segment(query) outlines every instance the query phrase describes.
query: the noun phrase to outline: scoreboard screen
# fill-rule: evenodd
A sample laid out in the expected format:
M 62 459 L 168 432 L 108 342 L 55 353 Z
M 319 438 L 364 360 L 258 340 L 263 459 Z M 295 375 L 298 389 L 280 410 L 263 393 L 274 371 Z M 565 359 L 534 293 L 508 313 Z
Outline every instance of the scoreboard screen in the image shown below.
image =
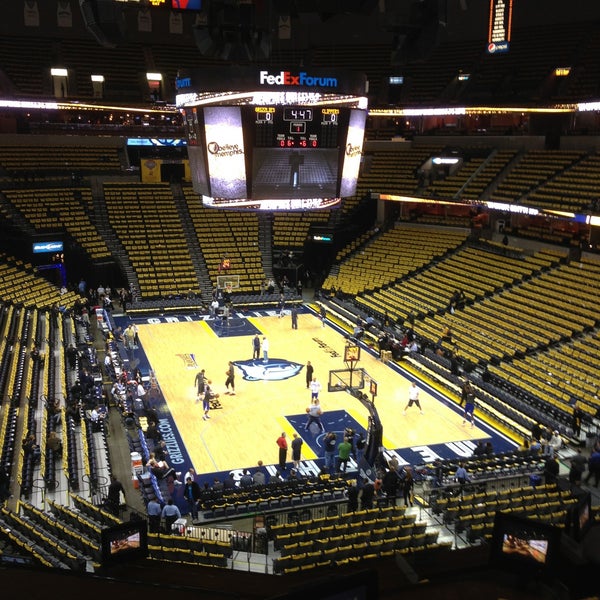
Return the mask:
M 223 204 L 233 208 L 237 199 L 248 206 L 255 201 L 272 207 L 274 199 L 284 201 L 289 210 L 296 200 L 334 199 L 338 204 L 340 197 L 354 194 L 356 186 L 366 119 L 366 111 L 348 107 L 312 105 L 212 105 L 203 107 L 186 107 L 184 111 L 188 137 L 188 153 L 195 191 L 211 200 L 212 205 Z M 298 202 L 298 209 L 307 204 Z
M 337 148 L 339 144 L 339 127 L 341 120 L 340 115 L 344 109 L 338 108 L 306 107 L 276 107 L 254 106 L 253 108 L 254 113 L 255 147 L 303 148 Z M 345 120 L 347 123 L 347 117 L 344 113 Z

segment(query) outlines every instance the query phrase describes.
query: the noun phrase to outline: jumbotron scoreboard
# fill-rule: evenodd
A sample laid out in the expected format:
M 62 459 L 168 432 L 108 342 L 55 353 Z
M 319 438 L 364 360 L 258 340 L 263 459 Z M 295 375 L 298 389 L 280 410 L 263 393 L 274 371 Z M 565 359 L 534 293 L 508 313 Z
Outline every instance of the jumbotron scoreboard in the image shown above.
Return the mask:
M 231 71 L 207 69 L 179 76 L 177 103 L 185 118 L 190 166 L 194 190 L 202 197 L 203 205 L 258 210 L 303 210 L 339 206 L 342 197 L 354 195 L 360 164 L 367 111 L 366 78 L 355 74 L 280 71 L 274 74 L 265 71 L 232 67 Z

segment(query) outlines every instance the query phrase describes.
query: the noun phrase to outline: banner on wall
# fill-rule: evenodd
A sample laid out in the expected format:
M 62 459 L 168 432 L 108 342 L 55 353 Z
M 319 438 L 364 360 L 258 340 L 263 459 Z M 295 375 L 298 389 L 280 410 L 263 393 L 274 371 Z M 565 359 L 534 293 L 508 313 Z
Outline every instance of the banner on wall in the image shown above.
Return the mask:
M 161 170 L 162 160 L 154 159 L 143 159 L 141 162 L 141 177 L 142 183 L 161 183 Z
M 278 32 L 278 39 L 291 39 L 291 19 L 289 15 L 279 15 Z
M 138 32 L 152 32 L 152 19 L 151 14 L 149 8 L 141 8 L 138 12 Z
M 57 26 L 63 28 L 72 28 L 72 12 L 70 0 L 58 0 L 57 5 Z
M 183 17 L 182 13 L 174 12 L 176 11 L 171 11 L 169 21 L 169 33 L 179 35 L 183 34 Z
M 24 25 L 27 27 L 39 27 L 40 23 L 39 12 L 37 0 L 24 0 Z

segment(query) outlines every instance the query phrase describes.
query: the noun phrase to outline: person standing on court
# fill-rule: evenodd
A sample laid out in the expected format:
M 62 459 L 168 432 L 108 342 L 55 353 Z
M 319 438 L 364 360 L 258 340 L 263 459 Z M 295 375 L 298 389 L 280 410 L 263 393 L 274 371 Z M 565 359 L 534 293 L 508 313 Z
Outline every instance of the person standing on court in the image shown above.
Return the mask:
M 337 447 L 337 437 L 335 432 L 329 431 L 325 436 L 323 441 L 324 447 L 324 452 L 325 466 L 329 474 L 333 474 L 335 471 L 335 459 Z
M 321 389 L 321 385 L 320 383 L 315 376 L 312 380 L 310 384 L 311 396 L 311 398 L 313 402 L 319 399 L 319 394 Z
M 308 362 L 307 360 L 306 369 L 306 388 L 308 389 L 310 388 L 310 384 L 313 378 L 314 368 L 309 360 Z
M 226 375 L 225 388 L 226 386 L 226 394 L 235 395 L 235 383 L 234 379 L 235 375 L 235 371 L 234 366 L 232 361 L 228 361 L 228 367 L 225 373 Z M 229 389 L 231 385 L 231 390 Z
M 266 336 L 264 336 L 262 342 L 263 362 L 267 364 L 268 360 L 269 342 Z
M 322 326 L 325 327 L 325 325 L 327 314 L 324 305 L 321 305 L 320 310 L 320 317 L 322 322 Z
M 277 438 L 276 443 L 279 449 L 279 467 L 281 470 L 285 470 L 286 466 L 288 445 L 285 432 L 282 432 L 280 436 Z
M 306 410 L 308 417 L 307 422 L 305 427 L 305 431 L 307 431 L 312 423 L 316 423 L 319 427 L 322 434 L 325 430 L 321 420 L 322 409 L 321 408 L 318 399 L 312 401 L 310 406 Z
M 208 380 L 205 385 L 205 391 L 203 397 L 203 412 L 204 410 L 203 420 L 210 419 L 209 413 L 210 407 L 210 400 L 218 397 L 218 394 L 215 394 L 212 389 L 212 381 Z
M 195 378 L 195 385 L 197 389 L 197 404 L 203 398 L 205 389 L 206 382 L 205 371 L 203 368 L 202 370 L 198 372 Z
M 260 357 L 261 344 L 260 339 L 258 334 L 255 334 L 254 338 L 253 339 L 253 359 L 259 359 Z
M 422 415 L 423 411 L 419 399 L 419 389 L 416 384 L 416 382 L 412 382 L 411 386 L 409 390 L 409 400 L 404 410 L 404 415 L 406 415 L 406 410 L 414 404 L 419 408 Z
M 298 329 L 298 310 L 296 306 L 294 304 L 291 309 L 291 319 L 292 329 Z
M 347 469 L 348 460 L 349 460 L 352 448 L 352 445 L 346 436 L 340 445 L 338 447 L 339 471 L 345 473 Z
M 462 424 L 465 425 L 466 421 L 470 421 L 472 427 L 474 427 L 475 421 L 474 417 L 475 403 L 475 395 L 471 387 L 466 395 L 465 402 L 464 414 Z
M 301 453 L 303 442 L 302 438 L 297 435 L 299 434 L 295 433 L 293 435 L 293 439 L 291 443 L 292 453 L 292 459 L 294 468 L 298 468 L 301 458 Z

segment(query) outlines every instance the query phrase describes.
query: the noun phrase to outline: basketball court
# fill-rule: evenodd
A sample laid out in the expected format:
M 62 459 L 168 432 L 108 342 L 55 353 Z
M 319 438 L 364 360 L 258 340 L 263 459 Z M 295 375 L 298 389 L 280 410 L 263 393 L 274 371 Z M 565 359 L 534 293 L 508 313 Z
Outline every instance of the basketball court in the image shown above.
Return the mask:
M 298 329 L 292 329 L 289 309 L 282 318 L 276 310 L 233 312 L 227 320 L 192 314 L 135 318 L 141 347 L 135 351 L 134 364 L 139 364 L 143 374 L 152 370 L 163 395 L 153 399 L 160 418 L 159 426 L 168 444 L 171 464 L 184 473 L 191 465 L 207 482 L 225 472 L 255 467 L 260 459 L 273 474 L 278 455 L 277 438 L 283 430 L 290 441 L 295 432 L 304 439 L 301 470 L 304 474 L 317 473 L 322 463 L 322 435 L 317 427 L 304 431 L 311 395 L 307 388 L 305 370 L 307 360 L 314 366 L 314 374 L 322 385 L 320 397 L 324 429 L 337 431 L 339 441 L 348 426 L 358 432 L 367 430 L 369 411 L 356 396 L 343 390 L 348 377 L 344 355 L 348 339 L 328 320 L 324 327 L 319 316 L 308 307 L 300 307 L 298 317 Z M 376 386 L 375 405 L 383 426 L 383 443 L 388 458 L 394 456 L 403 464 L 422 464 L 438 457 L 470 456 L 477 439 L 492 439 L 496 452 L 512 449 L 515 445 L 476 419 L 476 427 L 462 424 L 462 414 L 453 403 L 423 382 L 418 382 L 423 415 L 414 405 L 403 414 L 413 376 L 396 365 L 382 363 L 372 350 L 363 345 L 355 368 L 363 373 L 365 394 L 371 399 L 370 391 Z M 209 411 L 210 420 L 203 420 L 202 404 L 197 402 L 195 378 L 200 369 L 204 369 L 214 391 L 219 393 L 218 407 Z M 268 361 L 253 358 L 253 339 L 256 334 L 269 340 Z M 235 395 L 225 394 L 226 369 L 230 360 L 235 364 Z M 116 316 L 117 325 L 125 326 L 130 318 Z M 330 387 L 330 371 L 341 371 L 341 377 L 334 376 Z M 350 470 L 357 468 L 351 460 Z

